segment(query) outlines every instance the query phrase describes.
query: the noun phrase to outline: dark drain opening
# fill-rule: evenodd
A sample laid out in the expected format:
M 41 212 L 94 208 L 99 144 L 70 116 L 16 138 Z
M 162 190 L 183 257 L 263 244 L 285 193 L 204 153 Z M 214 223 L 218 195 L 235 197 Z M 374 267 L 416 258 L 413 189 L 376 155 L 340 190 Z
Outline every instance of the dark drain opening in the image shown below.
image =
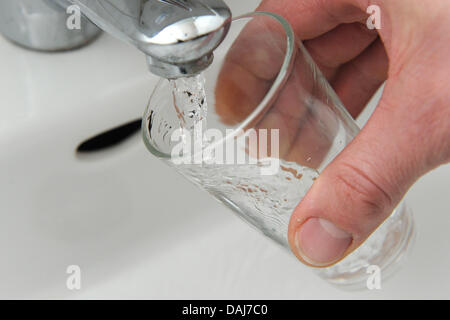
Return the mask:
M 83 142 L 78 146 L 77 151 L 79 153 L 89 153 L 101 151 L 105 149 L 113 147 L 123 142 L 141 130 L 141 118 L 133 121 L 112 129 L 95 136 Z

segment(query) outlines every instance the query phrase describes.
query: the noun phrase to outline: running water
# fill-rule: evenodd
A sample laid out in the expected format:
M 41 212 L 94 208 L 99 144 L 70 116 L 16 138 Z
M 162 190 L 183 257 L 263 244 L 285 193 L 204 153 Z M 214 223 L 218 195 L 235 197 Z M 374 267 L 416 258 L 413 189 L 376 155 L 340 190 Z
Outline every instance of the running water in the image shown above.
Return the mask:
M 202 73 L 191 77 L 184 77 L 172 80 L 169 80 L 172 90 L 173 102 L 179 121 L 180 128 L 185 130 L 184 135 L 189 133 L 193 136 L 194 142 L 202 141 L 204 132 L 207 128 L 207 106 L 205 88 L 205 79 Z

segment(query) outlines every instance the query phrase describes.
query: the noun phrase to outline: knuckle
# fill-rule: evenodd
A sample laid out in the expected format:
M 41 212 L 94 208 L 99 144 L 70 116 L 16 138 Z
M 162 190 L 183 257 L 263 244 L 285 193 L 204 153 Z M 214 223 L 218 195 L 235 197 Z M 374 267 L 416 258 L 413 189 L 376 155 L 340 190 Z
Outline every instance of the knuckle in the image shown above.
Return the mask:
M 388 192 L 371 178 L 370 175 L 351 163 L 341 163 L 339 168 L 335 177 L 339 192 L 340 192 L 347 202 L 354 204 L 357 200 L 357 213 L 361 215 L 368 215 L 368 218 L 377 218 L 381 215 L 386 212 L 388 208 L 392 207 L 393 201 Z M 351 210 L 352 214 L 356 213 Z M 361 203 L 363 207 L 360 207 Z

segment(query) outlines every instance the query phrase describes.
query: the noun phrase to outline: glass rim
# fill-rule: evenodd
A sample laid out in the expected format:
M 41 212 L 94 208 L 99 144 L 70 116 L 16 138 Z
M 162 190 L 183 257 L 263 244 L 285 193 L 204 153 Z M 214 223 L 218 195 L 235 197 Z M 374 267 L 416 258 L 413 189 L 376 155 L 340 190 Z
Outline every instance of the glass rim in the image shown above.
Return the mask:
M 295 55 L 295 46 L 296 44 L 294 32 L 288 21 L 280 15 L 271 12 L 263 11 L 256 11 L 250 13 L 244 14 L 233 18 L 231 24 L 235 21 L 247 18 L 254 18 L 258 16 L 264 16 L 272 18 L 280 23 L 284 31 L 286 38 L 286 53 L 278 74 L 270 88 L 255 109 L 230 133 L 221 139 L 211 144 L 199 151 L 202 153 L 206 150 L 215 148 L 219 145 L 223 145 L 227 140 L 232 139 L 240 135 L 247 126 L 261 114 L 277 95 L 279 89 L 284 85 L 290 74 Z M 154 155 L 162 159 L 173 159 L 174 157 L 170 154 L 163 153 L 155 148 L 149 140 L 147 121 L 147 115 L 149 108 L 147 108 L 142 119 L 142 127 L 141 131 L 146 148 Z M 155 87 L 150 97 L 150 103 L 155 92 L 161 85 L 165 79 L 161 78 Z M 180 160 L 193 157 L 196 154 L 191 154 L 186 156 L 176 157 L 174 158 Z

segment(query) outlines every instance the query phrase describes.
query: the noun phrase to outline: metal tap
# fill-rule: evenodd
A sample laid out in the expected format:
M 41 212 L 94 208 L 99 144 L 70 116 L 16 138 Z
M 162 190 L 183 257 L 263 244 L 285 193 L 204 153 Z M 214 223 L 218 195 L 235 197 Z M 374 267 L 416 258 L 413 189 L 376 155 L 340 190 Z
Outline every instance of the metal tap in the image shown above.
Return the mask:
M 209 66 L 213 58 L 213 51 L 222 41 L 227 34 L 231 17 L 231 11 L 223 0 L 1 0 L 0 5 L 0 31 L 8 38 L 24 46 L 40 50 L 53 50 L 68 49 L 78 46 L 94 37 L 97 31 L 84 20 L 79 31 L 67 30 L 67 24 L 61 25 L 61 21 L 67 19 L 66 9 L 71 5 L 77 6 L 88 19 L 103 30 L 133 45 L 146 55 L 150 71 L 165 78 L 175 78 L 197 74 Z M 60 25 L 50 25 L 57 20 Z

